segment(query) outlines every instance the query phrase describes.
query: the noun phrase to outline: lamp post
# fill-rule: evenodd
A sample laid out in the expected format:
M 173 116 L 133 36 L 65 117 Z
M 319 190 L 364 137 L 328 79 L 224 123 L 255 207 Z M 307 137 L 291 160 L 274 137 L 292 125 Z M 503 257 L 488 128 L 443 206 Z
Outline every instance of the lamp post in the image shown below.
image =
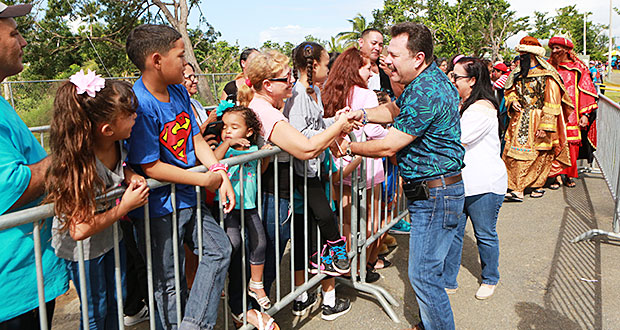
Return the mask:
M 583 17 L 584 15 L 583 22 L 584 20 L 583 31 L 583 54 L 585 57 L 586 53 L 586 21 L 588 13 L 586 12 L 584 12 Z
M 612 32 L 612 14 L 613 10 L 612 5 L 612 0 L 610 0 L 609 3 L 609 37 L 608 58 L 608 74 L 610 75 L 612 71 L 611 65 L 612 61 L 612 39 L 613 41 Z

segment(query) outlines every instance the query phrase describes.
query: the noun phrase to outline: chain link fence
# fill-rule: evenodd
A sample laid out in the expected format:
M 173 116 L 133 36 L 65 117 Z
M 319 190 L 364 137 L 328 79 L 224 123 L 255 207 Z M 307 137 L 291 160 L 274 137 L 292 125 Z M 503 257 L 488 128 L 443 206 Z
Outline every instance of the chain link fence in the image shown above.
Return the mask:
M 1 83 L 0 93 L 13 107 L 28 127 L 48 125 L 50 121 L 55 93 L 58 88 L 65 80 L 37 80 L 35 81 L 6 81 Z M 223 89 L 226 83 L 232 80 L 236 77 L 237 73 L 213 73 L 211 74 L 203 74 L 197 75 L 199 80 L 205 80 L 210 91 L 203 95 L 195 95 L 194 97 L 200 101 L 205 106 L 218 104 Z M 126 80 L 133 83 L 140 77 L 113 77 L 108 79 L 117 79 Z

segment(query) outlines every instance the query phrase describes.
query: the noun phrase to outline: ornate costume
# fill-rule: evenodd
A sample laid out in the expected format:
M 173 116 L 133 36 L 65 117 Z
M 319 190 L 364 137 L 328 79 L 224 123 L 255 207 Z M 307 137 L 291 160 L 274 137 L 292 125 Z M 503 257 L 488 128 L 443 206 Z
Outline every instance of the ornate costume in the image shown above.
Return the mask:
M 572 111 L 572 103 L 564 89 L 562 80 L 555 69 L 542 58 L 544 50 L 535 38 L 525 37 L 517 47 L 517 51 L 530 53 L 531 58 L 537 61 L 530 61 L 534 66 L 530 68 L 525 78 L 522 77 L 520 67 L 515 68 L 507 80 L 505 87 L 506 106 L 509 110 L 510 121 L 506 133 L 505 139 L 506 143 L 502 157 L 506 164 L 508 175 L 508 188 L 514 191 L 522 192 L 527 187 L 542 187 L 548 176 L 555 175 L 570 165 L 568 145 L 566 137 L 565 116 Z M 544 136 L 536 137 L 536 131 L 544 131 Z M 529 43 L 524 45 L 524 40 Z
M 582 140 L 595 146 L 595 141 L 587 141 L 588 129 L 581 130 L 579 126 L 579 121 L 582 116 L 588 117 L 589 124 L 591 124 L 594 118 L 590 115 L 598 108 L 596 90 L 590 76 L 587 66 L 576 57 L 572 50 L 573 45 L 570 40 L 560 37 L 552 37 L 549 42 L 549 46 L 558 45 L 570 49 L 569 58 L 568 62 L 555 63 L 550 59 L 551 62 L 557 70 L 562 79 L 565 89 L 571 99 L 573 106 L 573 110 L 568 114 L 567 121 L 566 133 L 570 151 L 571 165 L 559 174 L 566 174 L 571 177 L 577 177 L 578 175 L 576 162 L 582 145 Z M 592 127 L 595 133 L 595 125 L 588 125 Z

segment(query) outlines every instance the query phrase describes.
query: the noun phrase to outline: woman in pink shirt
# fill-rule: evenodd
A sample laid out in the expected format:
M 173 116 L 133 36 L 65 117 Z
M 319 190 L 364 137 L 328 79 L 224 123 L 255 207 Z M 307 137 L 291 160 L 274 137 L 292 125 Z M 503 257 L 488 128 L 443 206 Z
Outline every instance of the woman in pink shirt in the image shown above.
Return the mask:
M 273 50 L 258 54 L 247 63 L 245 71 L 247 77 L 246 84 L 239 89 L 237 98 L 241 106 L 248 106 L 256 113 L 262 125 L 261 135 L 265 143 L 269 142 L 277 146 L 299 160 L 307 160 L 316 158 L 334 142 L 336 138 L 353 130 L 354 122 L 348 120 L 346 116 L 338 116 L 333 124 L 320 133 L 308 138 L 290 124 L 287 119 L 280 110 L 284 105 L 284 99 L 291 97 L 294 79 L 289 66 L 289 58 L 279 52 Z M 267 226 L 266 231 L 268 238 L 264 275 L 265 291 L 269 292 L 271 284 L 275 277 L 275 253 L 279 253 L 281 258 L 290 235 L 290 224 L 287 220 L 289 208 L 288 194 L 279 193 L 279 211 L 280 219 L 274 219 L 275 200 L 267 187 L 263 202 L 263 221 Z M 268 177 L 277 175 L 280 179 L 279 188 L 288 187 L 288 164 L 280 167 L 279 173 L 274 173 L 273 166 L 269 167 L 263 178 L 263 184 L 274 181 Z M 316 296 L 304 294 L 303 302 L 294 305 L 293 309 L 294 315 L 303 315 L 316 302 Z M 274 251 L 275 233 L 274 227 L 277 222 L 280 226 L 278 231 L 280 251 Z M 324 287 L 322 291 L 331 291 L 336 290 L 332 280 L 329 288 Z
M 355 110 L 363 108 L 371 108 L 379 105 L 376 93 L 367 88 L 367 82 L 370 76 L 371 63 L 369 58 L 364 56 L 358 49 L 351 47 L 344 52 L 337 58 L 332 67 L 327 81 L 324 86 L 323 93 L 323 101 L 325 109 L 325 117 L 333 117 L 338 109 L 347 106 Z M 377 232 L 380 222 L 380 202 L 381 184 L 385 179 L 382 159 L 369 159 L 366 164 L 366 177 L 367 199 L 369 203 L 367 207 L 367 222 L 369 234 Z M 368 124 L 363 127 L 353 131 L 357 141 L 361 141 L 364 134 L 367 140 L 381 139 L 388 133 L 385 128 L 377 124 Z M 344 190 L 343 203 L 345 224 L 344 226 L 345 236 L 349 237 L 350 228 L 351 176 L 343 180 L 345 185 Z M 367 260 L 369 264 L 369 270 L 373 269 L 378 260 L 378 248 L 381 240 L 377 240 L 367 251 Z M 346 166 L 352 159 L 346 156 L 342 159 L 342 166 Z M 374 277 L 378 279 L 378 274 L 373 275 L 370 271 L 367 275 L 367 282 Z M 370 191 L 374 185 L 374 194 Z M 336 164 L 340 164 L 340 160 L 336 160 Z M 385 263 L 382 259 L 379 263 Z

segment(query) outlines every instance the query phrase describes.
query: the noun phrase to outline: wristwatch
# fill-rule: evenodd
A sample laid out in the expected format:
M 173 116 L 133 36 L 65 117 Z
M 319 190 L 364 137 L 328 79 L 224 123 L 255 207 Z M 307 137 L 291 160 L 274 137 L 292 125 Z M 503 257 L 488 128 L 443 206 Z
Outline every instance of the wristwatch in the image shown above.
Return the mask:
M 346 152 L 345 150 L 346 155 L 352 157 L 353 155 L 351 148 L 351 143 L 349 143 L 348 145 L 347 143 Z

